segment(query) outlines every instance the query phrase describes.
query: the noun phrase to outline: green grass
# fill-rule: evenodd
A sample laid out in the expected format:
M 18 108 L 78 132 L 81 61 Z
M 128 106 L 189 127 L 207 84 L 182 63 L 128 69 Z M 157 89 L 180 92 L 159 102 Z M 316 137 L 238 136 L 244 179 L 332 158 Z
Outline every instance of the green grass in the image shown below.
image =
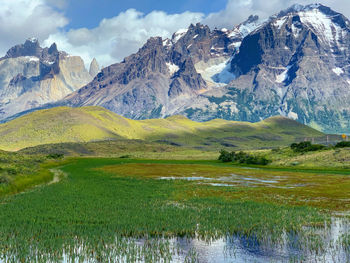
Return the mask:
M 269 150 L 249 151 L 253 154 L 264 156 L 272 161 L 271 166 L 286 167 L 295 167 L 295 169 L 302 168 L 335 168 L 339 169 L 346 170 L 350 169 L 350 153 L 349 148 L 328 148 L 324 150 L 314 152 L 300 153 L 295 152 L 289 148 L 282 148 L 273 150 Z
M 227 121 L 218 119 L 202 123 L 193 121 L 181 116 L 173 116 L 166 119 L 134 120 L 127 119 L 100 107 L 85 107 L 79 108 L 59 107 L 52 109 L 37 111 L 0 125 L 0 149 L 14 151 L 25 148 L 45 144 L 70 143 L 76 143 L 109 140 L 141 140 L 146 143 L 158 143 L 166 145 L 188 148 L 198 150 L 217 151 L 223 148 L 257 149 L 284 146 L 297 141 L 302 140 L 306 137 L 318 139 L 323 138 L 324 134 L 311 128 L 289 119 L 281 117 L 275 117 L 256 123 Z
M 53 165 L 52 161 L 49 162 L 44 156 L 34 155 L 28 155 L 17 153 L 0 152 L 0 198 L 6 195 L 20 193 L 27 189 L 35 186 L 41 184 L 46 183 L 52 180 L 53 174 L 49 171 L 47 167 Z
M 21 262 L 36 261 L 57 261 L 61 259 L 64 250 L 72 260 L 75 256 L 81 259 L 91 258 L 101 262 L 127 254 L 131 262 L 138 256 L 155 260 L 156 255 L 170 259 L 172 253 L 166 241 L 162 242 L 160 238 L 185 236 L 190 237 L 199 237 L 205 240 L 215 239 L 229 235 L 249 237 L 258 242 L 275 244 L 283 241 L 283 232 L 303 234 L 306 226 L 321 226 L 329 220 L 328 213 L 321 212 L 313 202 L 280 201 L 278 197 L 283 191 L 274 192 L 271 187 L 248 187 L 244 185 L 235 185 L 235 187 L 216 187 L 200 182 L 180 180 L 157 180 L 161 176 L 174 176 L 178 177 L 197 176 L 216 178 L 233 174 L 243 175 L 263 179 L 279 176 L 288 178 L 278 186 L 283 186 L 301 180 L 316 180 L 317 186 L 313 189 L 315 198 L 323 196 L 324 189 L 329 189 L 345 181 L 339 180 L 340 176 L 325 174 L 317 180 L 317 173 L 298 173 L 263 170 L 246 169 L 213 161 L 180 161 L 83 158 L 69 160 L 61 169 L 69 176 L 58 183 L 39 188 L 24 194 L 3 198 L 0 207 L 0 253 Z M 151 243 L 141 250 L 129 238 L 147 237 Z M 322 184 L 331 178 L 336 180 L 327 186 Z M 285 196 L 292 196 L 299 192 L 286 191 Z M 337 209 L 332 206 L 323 207 L 328 209 Z M 303 246 L 304 239 L 300 239 L 300 246 Z M 308 188 L 300 188 L 307 194 Z M 150 237 L 159 237 L 155 241 Z M 75 249 L 80 246 L 80 250 Z

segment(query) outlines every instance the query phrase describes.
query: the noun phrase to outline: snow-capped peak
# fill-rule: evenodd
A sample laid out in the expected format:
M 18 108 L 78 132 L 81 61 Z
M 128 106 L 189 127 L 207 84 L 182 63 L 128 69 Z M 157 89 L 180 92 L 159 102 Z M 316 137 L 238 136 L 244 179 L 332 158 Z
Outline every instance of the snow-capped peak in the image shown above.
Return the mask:
M 329 8 L 320 4 L 312 4 L 304 6 L 297 4 L 281 12 L 277 15 L 270 17 L 270 21 L 273 25 L 279 29 L 292 17 L 293 17 L 293 23 L 291 27 L 294 35 L 298 36 L 301 28 L 301 24 L 307 27 L 317 35 L 320 39 L 326 43 L 330 44 L 332 46 L 333 44 L 338 45 L 346 34 L 349 26 L 349 23 L 345 17 Z M 298 18 L 294 18 L 296 15 Z
M 264 24 L 265 20 L 261 20 L 260 21 L 259 16 L 255 16 L 251 15 L 246 21 L 240 24 L 232 30 L 232 31 L 229 35 L 229 37 L 234 38 L 243 38 L 258 28 L 263 24 Z
M 279 13 L 275 15 L 271 16 L 271 18 L 274 18 L 286 16 L 286 15 L 296 13 L 308 11 L 316 9 L 318 9 L 321 7 L 323 7 L 323 5 L 319 4 L 311 4 L 307 5 L 295 4 L 290 7 L 284 10 L 283 10 Z
M 32 38 L 28 38 L 27 41 L 34 43 L 37 43 L 38 41 L 38 39 L 34 37 L 30 37 Z

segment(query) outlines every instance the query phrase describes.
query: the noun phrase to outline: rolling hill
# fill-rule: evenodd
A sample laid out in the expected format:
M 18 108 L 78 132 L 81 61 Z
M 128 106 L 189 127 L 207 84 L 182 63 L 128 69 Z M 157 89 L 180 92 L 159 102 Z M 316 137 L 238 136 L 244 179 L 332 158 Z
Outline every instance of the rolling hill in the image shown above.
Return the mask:
M 324 134 L 309 127 L 284 117 L 273 117 L 257 123 L 239 122 L 217 119 L 206 122 L 198 122 L 192 121 L 182 116 L 174 116 L 164 119 L 133 120 L 122 117 L 101 107 L 90 106 L 80 108 L 60 107 L 34 112 L 0 125 L 0 149 L 8 151 L 16 151 L 28 147 L 47 144 L 64 143 L 80 143 L 113 140 L 141 140 L 150 143 L 164 144 L 176 147 L 187 147 L 199 149 L 220 149 L 225 147 L 241 149 L 274 147 L 286 145 L 296 141 L 302 140 L 306 137 L 320 139 Z

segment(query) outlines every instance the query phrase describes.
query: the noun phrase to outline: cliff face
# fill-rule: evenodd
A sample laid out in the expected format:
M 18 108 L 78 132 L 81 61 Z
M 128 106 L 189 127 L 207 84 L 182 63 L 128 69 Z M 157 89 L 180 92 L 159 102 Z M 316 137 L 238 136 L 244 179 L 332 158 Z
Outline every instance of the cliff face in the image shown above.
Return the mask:
M 61 99 L 79 88 L 89 82 L 92 78 L 86 70 L 82 59 L 79 57 L 70 56 L 64 52 L 59 52 L 55 43 L 49 48 L 41 48 L 36 39 L 30 39 L 23 44 L 11 48 L 4 57 L 0 59 L 0 119 L 8 117 L 20 112 L 40 106 L 49 102 L 53 102 Z

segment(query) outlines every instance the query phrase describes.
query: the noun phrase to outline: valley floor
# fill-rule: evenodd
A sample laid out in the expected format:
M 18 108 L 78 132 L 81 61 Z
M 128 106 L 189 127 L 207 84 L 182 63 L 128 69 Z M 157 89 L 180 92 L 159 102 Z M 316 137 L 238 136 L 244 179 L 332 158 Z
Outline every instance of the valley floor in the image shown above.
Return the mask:
M 61 262 L 68 258 L 80 262 L 117 260 L 136 261 L 140 259 L 146 262 L 175 259 L 177 252 L 169 245 L 174 238 L 183 238 L 207 242 L 224 239 L 239 238 L 240 242 L 261 248 L 281 247 L 287 244 L 297 251 L 291 258 L 287 256 L 286 260 L 300 261 L 332 248 L 343 260 L 350 248 L 350 235 L 345 230 L 331 240 L 326 234 L 331 223 L 331 218 L 340 214 L 347 214 L 350 206 L 350 171 L 345 169 L 324 169 L 273 167 L 239 167 L 217 161 L 193 160 L 182 161 L 174 160 L 148 160 L 121 158 L 71 158 L 63 161 L 52 161 L 45 169 L 55 169 L 57 175 L 49 180 L 54 182 L 19 195 L 9 195 L 0 199 L 0 262 L 20 261 L 25 262 Z M 191 250 L 186 252 L 187 263 L 199 261 L 198 251 Z

